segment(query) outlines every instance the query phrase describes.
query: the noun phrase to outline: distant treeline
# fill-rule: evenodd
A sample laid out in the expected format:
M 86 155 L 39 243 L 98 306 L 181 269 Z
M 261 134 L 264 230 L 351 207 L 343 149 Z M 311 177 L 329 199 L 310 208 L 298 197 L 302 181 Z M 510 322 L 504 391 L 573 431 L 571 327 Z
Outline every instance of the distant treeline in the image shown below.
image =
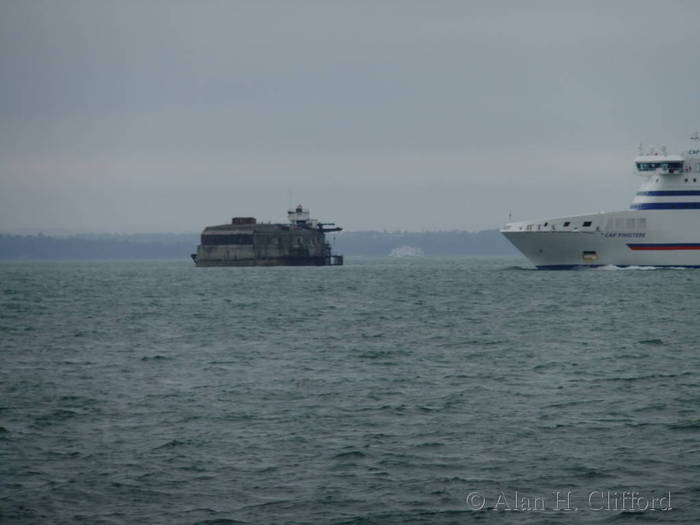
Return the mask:
M 341 254 L 350 255 L 360 255 L 381 256 L 388 255 L 391 251 L 405 246 L 420 249 L 426 255 L 434 256 L 441 255 L 514 255 L 518 253 L 506 239 L 496 230 L 487 230 L 478 232 L 458 231 L 406 232 L 378 232 L 374 231 L 356 232 L 341 232 L 335 236 L 334 250 Z
M 195 250 L 199 236 L 195 234 L 159 234 L 137 235 L 84 235 L 61 237 L 41 235 L 12 235 L 2 234 L 0 238 L 0 259 L 164 259 L 186 258 Z
M 73 236 L 21 235 L 0 234 L 0 259 L 186 259 L 194 252 L 199 241 L 199 234 L 78 235 Z M 335 253 L 346 255 L 386 256 L 394 250 L 406 246 L 422 250 L 425 255 L 508 255 L 517 253 L 496 229 L 473 233 L 464 231 L 415 232 L 343 232 L 328 236 Z

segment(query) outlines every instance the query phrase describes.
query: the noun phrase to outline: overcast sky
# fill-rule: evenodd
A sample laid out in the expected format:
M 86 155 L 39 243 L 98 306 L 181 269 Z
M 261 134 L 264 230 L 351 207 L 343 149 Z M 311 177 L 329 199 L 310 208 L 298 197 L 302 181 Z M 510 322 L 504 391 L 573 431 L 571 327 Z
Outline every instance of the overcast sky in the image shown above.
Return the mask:
M 312 1 L 0 0 L 0 232 L 195 232 L 238 215 L 285 221 L 287 206 L 302 202 L 318 218 L 355 230 L 483 229 L 501 226 L 510 213 L 518 219 L 627 208 L 639 181 L 631 171 L 638 144 L 666 144 L 673 153 L 688 146 L 687 137 L 700 127 L 700 3 L 696 1 L 380 1 Z

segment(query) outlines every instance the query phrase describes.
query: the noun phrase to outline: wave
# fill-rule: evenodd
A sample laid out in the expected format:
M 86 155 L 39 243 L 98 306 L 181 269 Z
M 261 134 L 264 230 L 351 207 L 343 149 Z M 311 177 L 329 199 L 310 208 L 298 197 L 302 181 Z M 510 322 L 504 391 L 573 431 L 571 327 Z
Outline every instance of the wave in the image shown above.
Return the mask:
M 509 266 L 501 269 L 503 271 L 537 271 L 537 268 L 529 266 Z
M 624 266 L 608 265 L 591 268 L 599 271 L 632 271 L 641 270 L 645 271 L 650 270 L 657 270 L 664 269 L 664 267 L 650 266 Z
M 600 266 L 591 268 L 591 269 L 601 271 L 639 271 L 662 270 L 685 270 L 690 269 L 689 267 L 679 266 L 639 266 L 635 265 L 625 266 L 609 265 Z

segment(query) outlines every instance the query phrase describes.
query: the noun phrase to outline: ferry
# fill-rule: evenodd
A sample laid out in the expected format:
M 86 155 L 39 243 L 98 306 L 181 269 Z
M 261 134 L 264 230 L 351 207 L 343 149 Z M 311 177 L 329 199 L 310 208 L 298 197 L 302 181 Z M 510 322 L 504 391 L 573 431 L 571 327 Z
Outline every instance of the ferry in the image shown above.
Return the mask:
M 679 155 L 668 154 L 664 146 L 659 150 L 651 149 L 644 153 L 640 145 L 640 154 L 635 160 L 634 171 L 643 180 L 629 210 L 507 223 L 501 230 L 502 234 L 539 269 L 567 269 L 606 266 L 700 267 L 700 137 L 697 133 L 692 136 L 693 147 Z

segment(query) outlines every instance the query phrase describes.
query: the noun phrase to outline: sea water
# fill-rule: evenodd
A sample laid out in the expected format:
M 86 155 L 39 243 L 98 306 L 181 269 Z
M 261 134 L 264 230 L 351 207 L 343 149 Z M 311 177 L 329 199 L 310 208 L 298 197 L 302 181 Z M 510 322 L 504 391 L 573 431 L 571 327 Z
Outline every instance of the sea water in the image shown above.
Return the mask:
M 562 272 L 536 271 L 520 258 L 349 258 L 343 267 L 299 268 L 195 268 L 189 261 L 7 262 L 0 264 L 0 518 L 2 523 L 490 523 L 602 523 L 624 521 L 695 523 L 700 517 L 700 270 L 595 270 Z

